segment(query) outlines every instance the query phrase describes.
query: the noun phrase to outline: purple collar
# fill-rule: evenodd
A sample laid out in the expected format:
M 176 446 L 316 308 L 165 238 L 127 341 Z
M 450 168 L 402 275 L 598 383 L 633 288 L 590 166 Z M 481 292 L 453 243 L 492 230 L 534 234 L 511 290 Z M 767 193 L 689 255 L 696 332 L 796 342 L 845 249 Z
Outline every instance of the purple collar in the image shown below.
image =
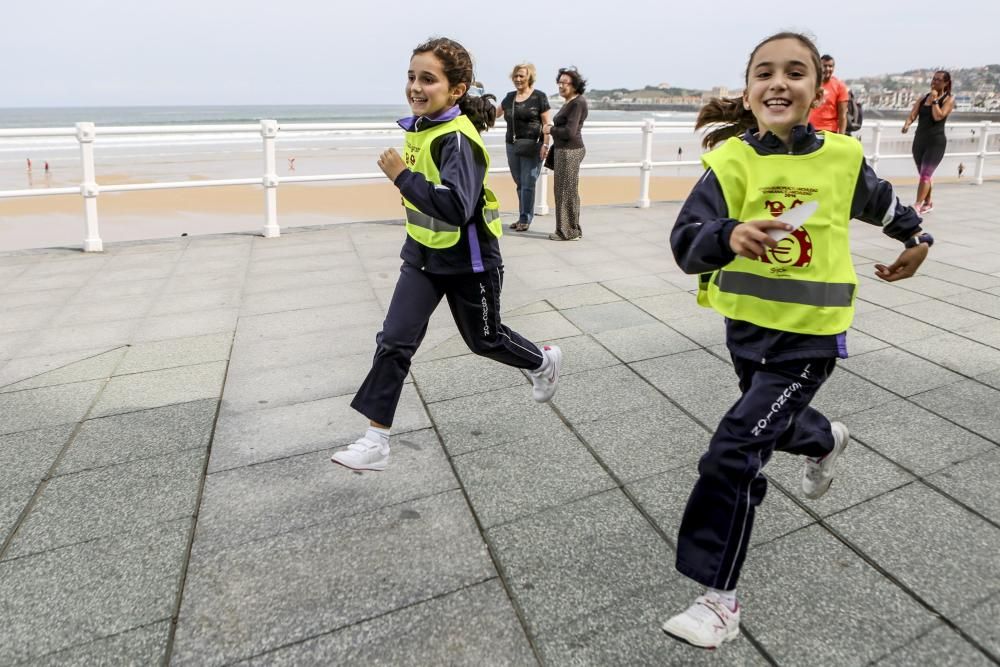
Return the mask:
M 412 116 L 401 119 L 396 123 L 406 131 L 416 131 L 424 128 L 417 128 L 418 124 L 423 125 L 426 123 L 441 123 L 453 120 L 461 114 L 461 111 L 457 104 L 438 113 L 432 116 Z M 421 119 L 425 122 L 420 123 Z

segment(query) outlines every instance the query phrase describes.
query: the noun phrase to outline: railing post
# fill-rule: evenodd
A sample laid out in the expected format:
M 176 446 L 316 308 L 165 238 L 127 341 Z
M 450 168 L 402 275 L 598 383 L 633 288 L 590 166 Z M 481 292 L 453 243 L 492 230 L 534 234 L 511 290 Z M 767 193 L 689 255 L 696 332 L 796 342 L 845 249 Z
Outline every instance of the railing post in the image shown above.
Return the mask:
M 547 215 L 549 212 L 547 192 L 548 184 L 548 171 L 543 165 L 540 169 L 539 177 L 536 182 L 534 210 L 535 215 Z
M 99 226 L 97 206 L 97 197 L 99 193 L 99 188 L 96 182 L 96 174 L 93 145 L 96 137 L 96 129 L 94 123 L 88 122 L 78 122 L 76 126 L 76 137 L 80 145 L 81 154 L 82 179 L 80 188 L 84 201 L 84 209 L 86 228 L 86 234 L 83 244 L 83 251 L 88 252 L 101 252 L 103 248 L 103 243 L 99 233 Z
M 882 130 L 882 124 L 880 120 L 875 123 L 873 134 L 873 151 L 870 165 L 873 171 L 877 172 L 878 163 L 880 158 L 880 145 Z
M 988 134 L 991 123 L 990 121 L 983 121 L 981 131 L 979 150 L 977 160 L 975 178 L 975 184 L 982 185 L 984 176 L 986 154 L 988 147 Z
M 261 134 L 263 139 L 264 159 L 264 175 L 262 181 L 265 192 L 265 224 L 263 232 L 264 237 L 271 238 L 280 236 L 280 228 L 277 222 L 277 188 L 279 180 L 276 171 L 276 150 L 275 143 L 278 132 L 278 124 L 276 120 L 260 120 Z
M 653 119 L 645 119 L 643 126 L 642 159 L 640 169 L 640 190 L 639 199 L 636 205 L 639 208 L 648 208 L 650 205 L 649 193 L 650 189 L 650 179 L 652 167 L 652 147 L 653 133 L 655 122 Z

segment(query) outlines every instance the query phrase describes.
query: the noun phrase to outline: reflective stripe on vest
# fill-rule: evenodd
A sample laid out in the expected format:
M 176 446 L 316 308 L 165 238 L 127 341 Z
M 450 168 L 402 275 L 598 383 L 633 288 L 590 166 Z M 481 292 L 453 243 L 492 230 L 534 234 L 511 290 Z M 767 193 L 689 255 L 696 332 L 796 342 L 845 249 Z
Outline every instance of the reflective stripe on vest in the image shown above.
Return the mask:
M 728 318 L 778 330 L 815 335 L 833 335 L 847 330 L 853 319 L 857 279 L 851 259 L 848 229 L 853 195 L 863 157 L 861 145 L 851 137 L 825 133 L 823 146 L 813 153 L 798 155 L 758 155 L 752 146 L 734 137 L 702 158 L 706 167 L 712 169 L 720 185 L 730 218 L 741 221 L 770 219 L 812 200 L 820 205 L 807 222 L 759 259 L 737 256 L 723 268 L 699 277 L 698 304 L 712 308 Z
M 775 301 L 821 307 L 851 307 L 856 285 L 849 283 L 827 283 L 789 279 L 777 280 L 746 273 L 722 270 L 715 273 L 714 283 L 721 291 Z
M 414 208 L 405 207 L 406 217 L 406 224 L 412 225 L 435 232 L 457 232 L 461 228 L 423 213 Z

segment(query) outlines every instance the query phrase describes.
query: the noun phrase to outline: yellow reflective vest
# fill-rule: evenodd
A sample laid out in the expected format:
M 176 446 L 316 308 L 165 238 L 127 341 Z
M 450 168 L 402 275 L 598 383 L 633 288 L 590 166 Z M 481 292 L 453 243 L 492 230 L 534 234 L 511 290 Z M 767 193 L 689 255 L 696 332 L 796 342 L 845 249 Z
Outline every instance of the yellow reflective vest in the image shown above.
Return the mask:
M 437 185 L 442 183 L 440 173 L 430 153 L 433 140 L 450 132 L 459 132 L 479 148 L 486 162 L 486 170 L 483 181 L 484 199 L 482 210 L 483 221 L 488 231 L 497 238 L 502 237 L 502 226 L 499 216 L 499 203 L 495 195 L 486 185 L 490 159 L 480 134 L 465 115 L 460 115 L 452 120 L 425 130 L 405 133 L 404 162 L 410 170 L 421 174 L 430 182 Z M 441 249 L 453 246 L 459 241 L 461 234 L 460 227 L 422 212 L 404 197 L 403 202 L 406 214 L 406 228 L 408 235 L 421 244 L 430 248 Z
M 752 146 L 735 137 L 701 158 L 705 167 L 712 169 L 720 184 L 731 218 L 746 221 L 779 217 L 784 211 L 814 200 L 820 206 L 807 222 L 759 259 L 753 260 L 739 256 L 723 268 L 700 276 L 698 302 L 732 319 L 750 322 L 763 327 L 802 334 L 829 335 L 844 332 L 853 320 L 857 279 L 850 253 L 848 227 L 852 200 L 863 156 L 861 144 L 849 136 L 827 133 L 821 149 L 805 155 L 758 155 Z

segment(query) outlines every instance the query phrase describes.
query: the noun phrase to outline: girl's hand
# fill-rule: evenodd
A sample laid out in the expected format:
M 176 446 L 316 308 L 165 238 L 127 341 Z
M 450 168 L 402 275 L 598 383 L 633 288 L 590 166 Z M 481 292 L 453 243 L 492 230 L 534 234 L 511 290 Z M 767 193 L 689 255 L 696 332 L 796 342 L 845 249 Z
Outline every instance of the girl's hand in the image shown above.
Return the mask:
M 905 134 L 907 133 L 911 123 L 910 122 L 906 122 L 903 126 L 901 131 L 904 135 Z
M 394 182 L 397 177 L 406 169 L 404 162 L 396 150 L 391 148 L 381 153 L 377 161 L 378 166 L 389 179 Z
M 881 264 L 875 264 L 875 275 L 880 279 L 891 282 L 913 276 L 928 254 L 928 244 L 921 243 L 911 248 L 905 249 L 893 264 L 887 267 Z
M 730 237 L 730 248 L 738 255 L 751 259 L 758 259 L 764 255 L 767 248 L 775 248 L 778 243 L 767 234 L 767 230 L 793 231 L 792 226 L 774 219 L 769 220 L 754 220 L 744 222 L 735 226 Z

